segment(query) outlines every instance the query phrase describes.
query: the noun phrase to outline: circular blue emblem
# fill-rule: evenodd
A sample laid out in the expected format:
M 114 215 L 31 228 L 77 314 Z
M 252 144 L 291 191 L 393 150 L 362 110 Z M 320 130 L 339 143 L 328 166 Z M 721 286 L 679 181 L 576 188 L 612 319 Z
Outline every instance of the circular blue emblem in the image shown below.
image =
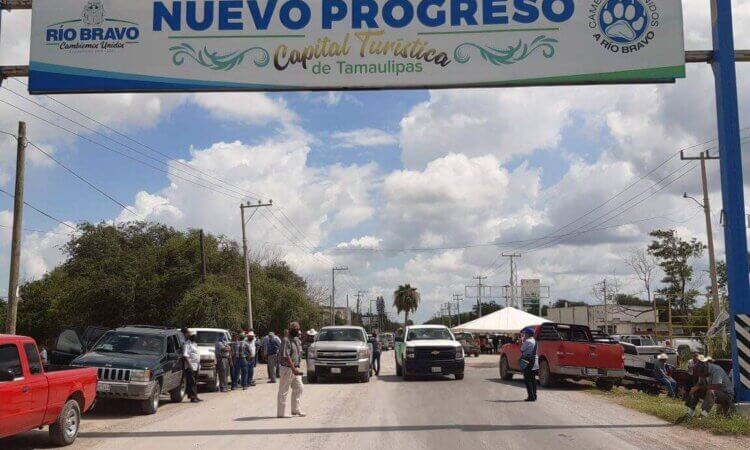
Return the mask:
M 621 44 L 627 44 L 639 40 L 645 33 L 648 27 L 648 13 L 646 8 L 640 0 L 608 0 L 599 13 L 599 26 L 606 36 L 614 42 Z

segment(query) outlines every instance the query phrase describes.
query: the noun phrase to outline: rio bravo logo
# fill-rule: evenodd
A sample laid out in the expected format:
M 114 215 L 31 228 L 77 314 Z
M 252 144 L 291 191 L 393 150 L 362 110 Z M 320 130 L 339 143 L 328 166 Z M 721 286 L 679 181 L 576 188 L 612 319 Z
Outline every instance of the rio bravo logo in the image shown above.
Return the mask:
M 76 51 L 113 51 L 124 48 L 128 45 L 138 43 L 141 34 L 139 24 L 130 21 L 108 17 L 104 3 L 100 0 L 85 0 L 79 18 L 59 22 L 48 26 L 46 30 L 46 45 L 57 46 L 61 50 Z
M 660 15 L 656 0 L 592 0 L 589 11 L 589 28 L 591 29 L 593 38 L 605 49 L 613 53 L 620 53 L 624 54 L 635 53 L 647 47 L 654 40 L 660 21 Z

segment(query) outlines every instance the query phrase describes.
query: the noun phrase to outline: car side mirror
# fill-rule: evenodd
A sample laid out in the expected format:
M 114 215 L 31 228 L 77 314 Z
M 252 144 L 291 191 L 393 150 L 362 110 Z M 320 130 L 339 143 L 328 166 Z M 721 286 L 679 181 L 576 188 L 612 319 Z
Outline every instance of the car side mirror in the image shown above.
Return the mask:
M 14 380 L 15 379 L 15 375 L 13 371 L 11 370 L 0 370 L 0 382 L 9 382 Z

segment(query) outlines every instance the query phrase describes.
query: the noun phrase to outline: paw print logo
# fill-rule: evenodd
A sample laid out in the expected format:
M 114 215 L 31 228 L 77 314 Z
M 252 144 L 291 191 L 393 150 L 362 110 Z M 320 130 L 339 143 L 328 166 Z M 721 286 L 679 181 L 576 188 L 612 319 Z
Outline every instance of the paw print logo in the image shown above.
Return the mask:
M 647 29 L 648 19 L 648 14 L 646 9 L 640 0 L 608 0 L 600 11 L 599 18 L 599 25 L 609 39 L 617 43 L 622 44 L 630 43 L 640 39 Z

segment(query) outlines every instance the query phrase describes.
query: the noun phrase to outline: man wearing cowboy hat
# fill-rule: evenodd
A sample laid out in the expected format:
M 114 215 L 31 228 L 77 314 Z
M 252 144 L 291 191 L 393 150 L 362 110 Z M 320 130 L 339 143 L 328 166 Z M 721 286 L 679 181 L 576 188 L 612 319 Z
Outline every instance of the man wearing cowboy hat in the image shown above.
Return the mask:
M 730 412 L 734 398 L 734 387 L 729 377 L 723 368 L 713 363 L 712 357 L 698 357 L 701 364 L 695 368 L 696 371 L 700 378 L 697 386 L 692 389 L 687 403 L 688 411 L 687 415 L 692 418 L 695 414 L 695 409 L 699 400 L 703 399 L 700 416 L 707 417 L 714 404 L 718 404 L 718 411 L 727 417 Z
M 661 383 L 667 390 L 669 397 L 675 398 L 676 396 L 677 383 L 669 374 L 670 368 L 667 363 L 669 357 L 666 353 L 662 353 L 657 356 L 654 371 L 655 379 Z

